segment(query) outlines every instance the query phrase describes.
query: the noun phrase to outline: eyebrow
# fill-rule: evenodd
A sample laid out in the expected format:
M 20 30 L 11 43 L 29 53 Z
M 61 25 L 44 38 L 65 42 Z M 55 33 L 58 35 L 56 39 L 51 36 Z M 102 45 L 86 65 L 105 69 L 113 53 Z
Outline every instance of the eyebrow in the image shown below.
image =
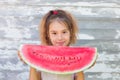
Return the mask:
M 49 32 L 57 32 L 53 30 L 51 31 Z
M 55 30 L 51 30 L 50 32 L 57 32 Z M 66 31 L 70 29 L 65 29 L 61 31 Z

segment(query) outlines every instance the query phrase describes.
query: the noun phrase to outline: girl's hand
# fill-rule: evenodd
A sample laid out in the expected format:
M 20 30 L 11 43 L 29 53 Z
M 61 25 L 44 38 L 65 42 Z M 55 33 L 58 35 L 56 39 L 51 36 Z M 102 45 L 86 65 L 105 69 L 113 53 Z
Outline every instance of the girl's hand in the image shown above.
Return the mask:
M 95 61 L 88 69 L 92 68 L 95 64 L 97 62 Z
M 95 61 L 88 69 L 92 68 L 95 64 L 97 62 Z M 98 54 L 96 59 L 97 61 L 98 56 Z
M 26 64 L 24 60 L 22 58 L 20 54 L 20 51 L 18 51 L 18 56 L 23 63 Z

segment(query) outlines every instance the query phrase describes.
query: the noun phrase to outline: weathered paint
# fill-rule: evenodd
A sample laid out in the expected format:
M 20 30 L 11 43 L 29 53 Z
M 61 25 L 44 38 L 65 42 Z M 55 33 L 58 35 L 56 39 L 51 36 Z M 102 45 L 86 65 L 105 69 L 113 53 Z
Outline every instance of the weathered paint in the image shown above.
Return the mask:
M 17 55 L 18 49 L 21 44 L 27 43 L 40 44 L 38 32 L 38 26 L 40 21 L 42 17 L 48 10 L 55 9 L 62 9 L 66 10 L 70 12 L 75 16 L 78 21 L 79 30 L 78 39 L 77 43 L 74 45 L 85 46 L 90 46 L 97 47 L 98 49 L 98 53 L 99 55 L 96 63 L 95 66 L 90 69 L 85 71 L 85 79 L 88 80 L 120 80 L 120 28 L 120 4 L 119 6 L 120 1 L 118 0 L 96 0 L 92 1 L 88 0 L 83 0 L 79 1 L 79 0 L 62 1 L 56 0 L 51 1 L 45 0 L 1 0 L 0 3 L 0 80 L 28 80 L 29 72 L 29 66 L 23 64 L 19 59 Z

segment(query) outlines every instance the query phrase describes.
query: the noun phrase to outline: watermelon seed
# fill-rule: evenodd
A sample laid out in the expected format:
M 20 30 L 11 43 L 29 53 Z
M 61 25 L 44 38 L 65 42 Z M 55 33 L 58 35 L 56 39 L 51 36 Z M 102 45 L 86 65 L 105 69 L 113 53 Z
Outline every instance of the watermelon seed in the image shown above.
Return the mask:
M 36 52 L 33 52 L 34 55 Z
M 34 55 L 39 55 L 35 52 L 33 52 Z
M 67 64 L 70 65 L 70 63 Z

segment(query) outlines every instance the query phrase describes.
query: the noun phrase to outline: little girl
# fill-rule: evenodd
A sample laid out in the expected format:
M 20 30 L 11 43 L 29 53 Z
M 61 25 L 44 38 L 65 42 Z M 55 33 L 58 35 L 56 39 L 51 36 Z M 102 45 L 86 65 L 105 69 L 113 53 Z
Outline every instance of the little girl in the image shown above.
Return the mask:
M 40 31 L 41 45 L 45 45 L 60 46 L 70 46 L 70 45 L 75 43 L 76 41 L 76 37 L 78 25 L 77 27 L 76 22 L 74 18 L 71 14 L 66 11 L 62 10 L 52 10 L 50 11 L 42 18 L 39 30 Z M 31 67 L 30 68 L 30 73 L 29 80 L 84 80 L 84 76 L 83 72 L 77 72 L 79 73 L 65 75 L 55 74 L 44 72 L 39 71 Z

